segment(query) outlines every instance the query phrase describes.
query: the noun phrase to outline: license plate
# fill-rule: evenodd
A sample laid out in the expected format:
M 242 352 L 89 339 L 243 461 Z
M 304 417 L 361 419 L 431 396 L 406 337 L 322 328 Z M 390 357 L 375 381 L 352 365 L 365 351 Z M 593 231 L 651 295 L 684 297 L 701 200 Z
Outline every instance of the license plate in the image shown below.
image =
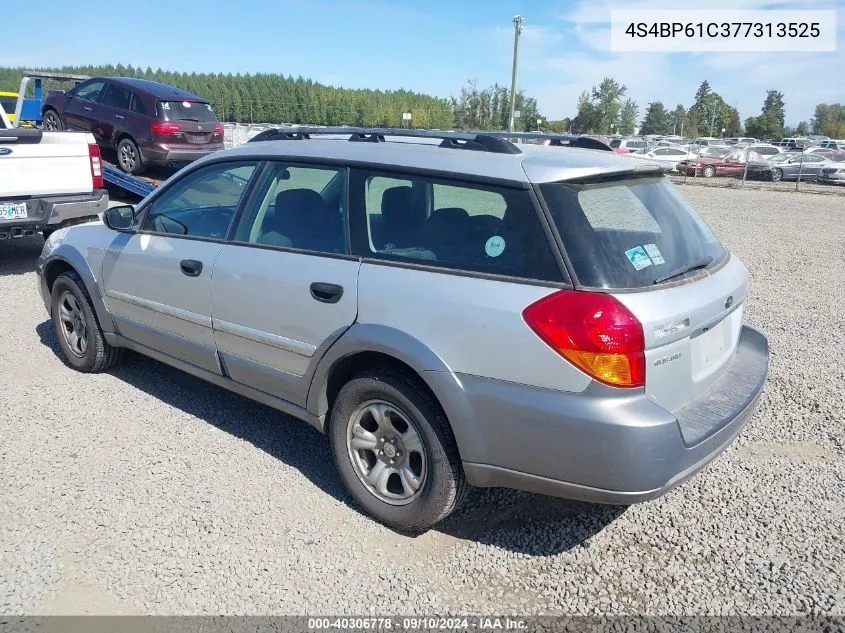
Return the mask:
M 208 140 L 208 134 L 188 134 L 187 139 L 189 143 L 197 144 L 206 143 Z
M 0 219 L 10 220 L 17 219 L 26 218 L 28 217 L 26 203 L 0 202 Z

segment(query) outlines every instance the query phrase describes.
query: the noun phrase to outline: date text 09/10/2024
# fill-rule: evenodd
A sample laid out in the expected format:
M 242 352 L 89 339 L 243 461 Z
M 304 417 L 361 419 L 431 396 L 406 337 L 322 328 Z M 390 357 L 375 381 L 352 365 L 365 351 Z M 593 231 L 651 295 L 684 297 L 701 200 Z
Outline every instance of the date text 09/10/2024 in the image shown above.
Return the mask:
M 491 631 L 522 630 L 527 627 L 527 621 L 518 618 L 504 617 L 454 617 L 450 618 L 428 617 L 369 617 L 327 618 L 309 618 L 307 624 L 307 631 L 354 630 L 442 631 Z

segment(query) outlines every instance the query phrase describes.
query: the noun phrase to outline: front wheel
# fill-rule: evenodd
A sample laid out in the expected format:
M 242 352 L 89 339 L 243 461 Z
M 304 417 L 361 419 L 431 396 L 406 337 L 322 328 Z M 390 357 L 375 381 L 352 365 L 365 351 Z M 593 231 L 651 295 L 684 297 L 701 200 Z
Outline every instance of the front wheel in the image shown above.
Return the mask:
M 135 175 L 145 172 L 145 166 L 142 161 L 140 153 L 137 146 L 133 140 L 129 138 L 124 138 L 118 143 L 117 152 L 118 163 L 120 167 L 124 172 Z
M 105 340 L 96 318 L 84 283 L 75 271 L 67 271 L 59 274 L 52 287 L 52 297 L 51 316 L 60 346 L 67 361 L 73 368 L 86 373 L 98 372 L 112 367 L 121 360 L 124 350 L 110 346 Z
M 773 182 L 777 182 L 782 180 L 783 176 L 783 171 L 780 169 L 774 169 L 771 173 L 771 179 Z
M 399 530 L 424 530 L 444 519 L 458 506 L 468 488 L 451 428 L 439 404 L 414 377 L 390 370 L 377 370 L 359 374 L 342 387 L 336 399 L 330 416 L 329 437 L 335 464 L 342 480 L 353 497 L 366 512 L 386 525 Z
M 716 174 L 716 170 L 714 166 L 710 165 L 709 165 L 705 167 L 703 171 L 703 175 L 708 178 L 713 178 Z

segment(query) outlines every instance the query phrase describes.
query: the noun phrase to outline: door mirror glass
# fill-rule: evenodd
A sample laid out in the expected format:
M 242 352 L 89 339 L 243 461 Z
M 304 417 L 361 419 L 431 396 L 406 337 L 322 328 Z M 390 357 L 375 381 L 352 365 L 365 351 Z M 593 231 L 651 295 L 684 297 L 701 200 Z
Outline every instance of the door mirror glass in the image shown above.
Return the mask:
M 127 231 L 131 228 L 135 210 L 132 205 L 123 205 L 110 208 L 104 215 L 104 223 L 113 230 L 118 231 Z

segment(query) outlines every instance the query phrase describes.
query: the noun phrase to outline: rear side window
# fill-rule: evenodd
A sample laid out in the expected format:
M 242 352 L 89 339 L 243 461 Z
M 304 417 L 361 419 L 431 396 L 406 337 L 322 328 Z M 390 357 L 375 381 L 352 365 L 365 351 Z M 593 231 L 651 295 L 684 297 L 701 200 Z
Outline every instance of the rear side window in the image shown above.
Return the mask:
M 725 258 L 726 253 L 715 236 L 696 212 L 667 179 L 651 177 L 627 177 L 620 179 L 597 182 L 564 182 L 539 185 L 580 284 L 589 287 L 617 289 L 650 287 L 666 276 L 690 266 L 714 267 Z
M 149 115 L 149 111 L 139 96 L 133 92 L 130 104 L 130 110 L 135 113 L 143 115 Z
M 100 99 L 101 104 L 128 111 L 132 94 L 130 90 L 114 84 L 107 84 Z
M 461 183 L 415 176 L 401 177 L 355 170 L 350 180 L 350 204 L 352 208 L 352 229 L 354 254 L 384 260 L 432 265 L 452 269 L 550 281 L 562 281 L 561 273 L 528 191 L 479 184 Z
M 160 118 L 169 121 L 217 122 L 217 118 L 210 104 L 201 102 L 191 101 L 161 101 L 157 103 L 157 113 Z

